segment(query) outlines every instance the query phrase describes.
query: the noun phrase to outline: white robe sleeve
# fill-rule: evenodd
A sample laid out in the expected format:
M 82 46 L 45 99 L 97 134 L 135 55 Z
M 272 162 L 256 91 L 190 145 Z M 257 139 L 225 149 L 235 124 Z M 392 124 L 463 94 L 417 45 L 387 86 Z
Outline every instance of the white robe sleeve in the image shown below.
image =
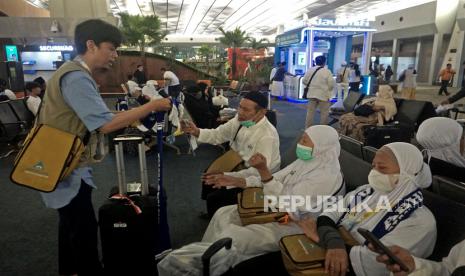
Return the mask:
M 414 212 L 411 217 L 401 222 L 396 228 L 381 239 L 382 243 L 387 246 L 398 245 L 408 250 L 414 255 L 424 257 L 431 255 L 436 239 L 436 224 L 433 214 L 425 207 L 421 207 Z M 371 251 L 365 246 L 354 246 L 350 252 L 350 260 L 355 273 L 360 276 L 383 275 L 389 275 L 389 272 L 384 265 L 375 260 L 376 254 Z
M 266 158 L 267 162 L 267 166 L 271 173 L 275 172 L 279 168 L 280 162 L 279 153 L 277 154 L 278 158 L 276 156 L 275 151 L 279 151 L 279 141 L 275 138 L 271 136 L 265 136 L 258 141 L 255 149 L 255 153 L 260 153 Z M 233 176 L 235 177 L 246 178 L 247 185 L 248 187 L 261 186 L 258 182 L 261 182 L 259 172 L 254 168 L 249 166 L 249 168 L 236 172 L 227 173 L 227 175 Z M 246 162 L 249 160 L 245 160 Z
M 444 276 L 449 275 L 458 267 L 465 265 L 465 240 L 464 240 L 453 247 L 447 257 L 443 258 L 442 262 L 436 262 L 427 260 L 420 258 L 414 257 L 415 265 L 416 269 L 411 275 L 416 276 L 427 275 Z
M 206 143 L 216 145 L 231 141 L 238 130 L 239 125 L 236 117 L 228 122 L 220 126 L 215 129 L 200 129 L 200 133 L 198 138 L 198 142 L 202 143 Z

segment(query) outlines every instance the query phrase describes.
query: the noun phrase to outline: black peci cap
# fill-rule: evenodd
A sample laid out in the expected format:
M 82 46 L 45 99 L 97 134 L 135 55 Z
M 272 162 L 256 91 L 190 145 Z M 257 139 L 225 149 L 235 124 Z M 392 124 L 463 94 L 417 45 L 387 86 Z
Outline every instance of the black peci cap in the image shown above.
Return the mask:
M 258 92 L 252 91 L 248 93 L 242 98 L 250 100 L 256 103 L 257 103 L 257 105 L 265 109 L 267 109 L 268 105 L 268 99 L 265 95 L 260 92 Z

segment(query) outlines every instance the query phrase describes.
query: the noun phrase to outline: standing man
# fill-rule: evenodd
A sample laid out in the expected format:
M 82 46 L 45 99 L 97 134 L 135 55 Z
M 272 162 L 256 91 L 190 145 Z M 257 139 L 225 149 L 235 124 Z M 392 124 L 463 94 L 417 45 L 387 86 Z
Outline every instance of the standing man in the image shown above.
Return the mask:
M 318 56 L 315 60 L 316 65 L 307 71 L 302 81 L 308 88 L 308 93 L 307 98 L 309 99 L 306 120 L 306 129 L 314 124 L 314 115 L 317 108 L 320 108 L 320 124 L 324 125 L 327 124 L 329 113 L 330 101 L 334 87 L 334 80 L 331 71 L 325 67 L 326 59 L 324 56 Z
M 272 84 L 271 95 L 280 97 L 284 96 L 284 87 L 283 83 L 286 73 L 286 68 L 285 70 L 286 62 L 281 62 L 283 63 L 280 63 L 272 79 Z
M 227 142 L 229 142 L 231 149 L 238 153 L 245 164 L 246 168 L 237 172 L 206 175 L 202 178 L 208 185 L 239 186 L 245 187 L 256 186 L 260 184 L 260 177 L 258 171 L 254 168 L 249 166 L 248 160 L 255 154 L 259 153 L 266 157 L 268 169 L 272 172 L 276 172 L 280 167 L 279 137 L 276 129 L 268 120 L 265 115 L 267 110 L 268 100 L 266 96 L 259 92 L 248 92 L 240 102 L 237 116 L 215 129 L 200 129 L 193 123 L 183 124 L 183 131 L 194 136 L 201 143 L 207 143 L 217 145 Z M 241 188 L 223 189 L 213 189 L 209 186 L 203 185 L 202 190 L 202 199 L 207 200 L 207 208 L 209 216 L 213 216 L 216 210 L 224 206 L 237 203 L 237 194 L 242 190 Z M 249 183 L 241 183 L 237 185 L 234 181 L 239 181 L 239 178 L 246 178 Z M 254 178 L 247 178 L 250 176 L 257 176 Z
M 465 60 L 462 65 L 464 67 L 463 71 L 463 75 L 462 79 L 461 88 L 457 93 L 440 103 L 443 105 L 450 104 L 451 104 L 456 102 L 461 99 L 465 97 Z
M 97 246 L 97 223 L 91 198 L 92 191 L 96 186 L 93 180 L 90 164 L 94 162 L 97 155 L 95 150 L 104 139 L 98 139 L 97 136 L 109 133 L 125 127 L 137 120 L 146 116 L 153 111 L 162 111 L 170 109 L 170 101 L 166 99 L 154 101 L 133 109 L 113 115 L 108 109 L 100 95 L 95 81 L 92 77 L 93 72 L 110 69 L 118 56 L 116 49 L 122 41 L 122 36 L 117 27 L 98 19 L 91 19 L 78 24 L 75 29 L 75 45 L 78 56 L 72 61 L 66 62 L 56 71 L 48 82 L 47 90 L 39 114 L 39 124 L 45 124 L 81 137 L 81 140 L 90 133 L 89 141 L 77 167 L 69 176 L 58 184 L 56 190 L 50 193 L 40 193 L 47 207 L 57 209 L 59 217 L 58 243 L 59 275 L 102 275 Z
M 337 96 L 338 102 L 340 99 L 343 100 L 347 97 L 349 89 L 349 79 L 350 69 L 347 68 L 347 63 L 348 62 L 344 61 L 341 64 L 341 68 L 337 71 L 337 75 L 336 79 L 337 85 Z
M 140 65 L 137 65 L 137 68 L 133 75 L 133 78 L 134 76 L 136 82 L 141 86 L 145 84 L 147 80 L 145 74 L 144 70 L 142 65 L 138 64 Z
M 269 77 L 270 83 L 269 89 L 271 92 L 272 88 L 273 82 L 274 75 L 275 77 L 276 72 L 280 65 L 280 62 L 278 62 L 277 61 L 276 66 L 273 67 L 270 73 L 270 79 Z
M 415 100 L 416 90 L 417 85 L 416 81 L 417 73 L 415 69 L 413 64 L 410 64 L 407 69 L 402 72 L 400 79 L 403 79 L 402 84 L 402 98 L 407 99 Z
M 171 71 L 165 69 L 167 68 L 161 68 L 161 71 L 163 75 L 163 78 L 165 82 L 165 92 L 167 92 L 169 96 L 173 98 L 177 98 L 179 95 L 181 91 L 181 86 L 178 77 Z
M 455 70 L 452 69 L 452 65 L 449 63 L 448 63 L 445 69 L 441 70 L 439 76 L 439 77 L 441 80 L 441 86 L 438 92 L 438 95 L 442 95 L 442 92 L 445 92 L 446 96 L 449 96 L 450 94 L 447 90 L 447 88 L 453 77 L 456 73 Z

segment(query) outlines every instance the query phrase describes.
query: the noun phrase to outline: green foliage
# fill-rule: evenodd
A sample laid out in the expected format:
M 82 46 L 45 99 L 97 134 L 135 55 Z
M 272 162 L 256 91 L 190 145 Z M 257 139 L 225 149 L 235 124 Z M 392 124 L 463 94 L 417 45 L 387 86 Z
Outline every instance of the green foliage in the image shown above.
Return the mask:
M 232 31 L 226 31 L 222 28 L 220 26 L 219 30 L 223 35 L 224 36 L 220 38 L 220 42 L 224 45 L 228 47 L 234 48 L 238 48 L 242 47 L 249 38 L 246 33 L 246 32 L 241 30 L 239 29 L 241 28 L 237 27 Z
M 209 59 L 211 58 L 213 51 L 212 47 L 207 45 L 202 45 L 198 50 L 198 54 L 202 57 L 208 62 Z
M 248 44 L 248 46 L 251 48 L 255 50 L 259 50 L 267 47 L 266 44 L 267 43 L 269 43 L 269 40 L 265 38 L 258 40 L 255 38 L 250 38 L 246 41 L 250 42 Z
M 147 47 L 153 47 L 160 43 L 165 36 L 166 36 L 166 32 L 162 31 L 161 26 L 161 22 L 158 16 L 154 15 L 146 16 L 134 15 L 130 15 L 126 13 L 120 13 L 121 21 L 121 25 L 120 29 L 123 34 L 124 38 L 123 42 L 129 46 L 136 46 L 140 47 L 141 55 L 144 55 L 145 49 Z

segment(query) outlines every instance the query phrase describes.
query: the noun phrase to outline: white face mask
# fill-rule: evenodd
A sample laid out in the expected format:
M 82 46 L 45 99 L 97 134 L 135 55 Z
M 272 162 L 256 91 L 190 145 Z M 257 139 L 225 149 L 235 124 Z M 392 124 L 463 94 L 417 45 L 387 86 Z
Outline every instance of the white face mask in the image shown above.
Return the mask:
M 397 183 L 399 179 L 399 174 L 383 174 L 374 169 L 372 169 L 368 175 L 368 179 L 369 185 L 377 191 L 382 192 L 388 193 L 394 190 L 395 186 Z

